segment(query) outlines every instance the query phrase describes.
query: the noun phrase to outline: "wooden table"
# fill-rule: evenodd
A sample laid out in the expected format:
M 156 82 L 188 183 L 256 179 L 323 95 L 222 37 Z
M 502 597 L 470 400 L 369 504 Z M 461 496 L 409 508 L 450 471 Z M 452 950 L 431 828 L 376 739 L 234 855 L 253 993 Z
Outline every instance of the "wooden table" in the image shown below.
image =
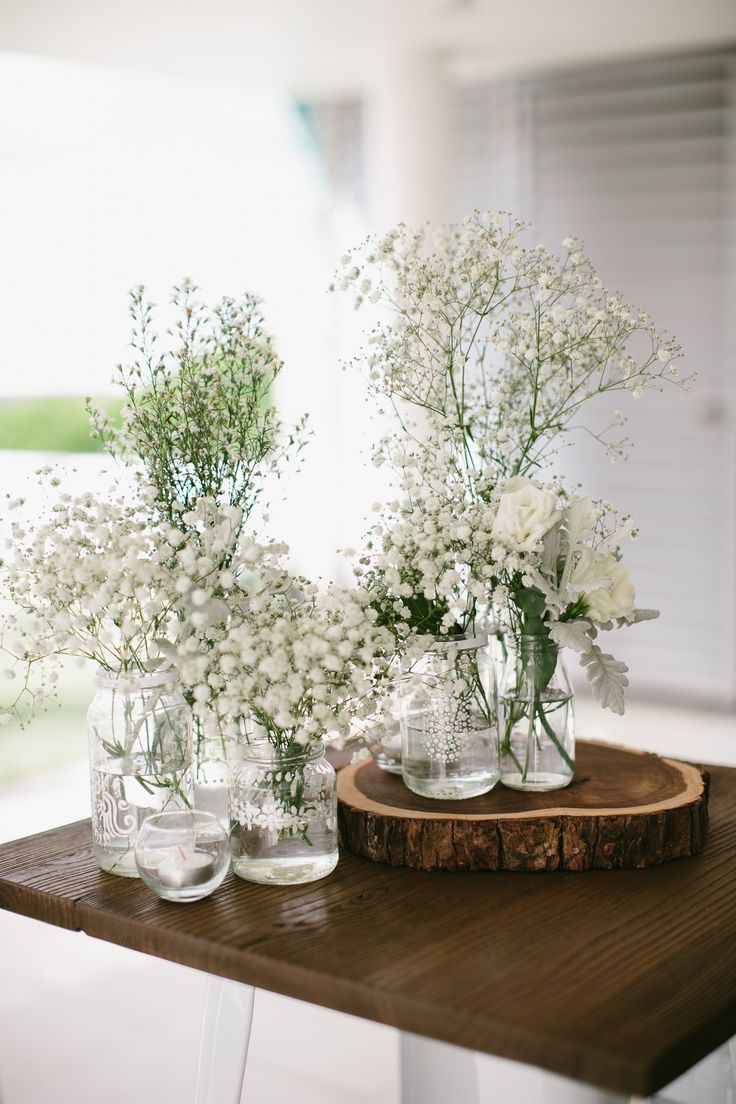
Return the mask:
M 736 1033 L 736 770 L 716 766 L 712 769 L 711 826 L 704 854 L 646 870 L 590 871 L 583 873 L 431 873 L 377 864 L 350 854 L 342 854 L 336 873 L 320 882 L 294 887 L 268 887 L 245 883 L 231 876 L 212 899 L 184 906 L 161 903 L 140 882 L 101 874 L 92 856 L 89 821 L 80 822 L 0 847 L 0 907 L 214 974 L 394 1026 L 410 1033 L 517 1060 L 619 1093 L 648 1095 L 667 1084 Z

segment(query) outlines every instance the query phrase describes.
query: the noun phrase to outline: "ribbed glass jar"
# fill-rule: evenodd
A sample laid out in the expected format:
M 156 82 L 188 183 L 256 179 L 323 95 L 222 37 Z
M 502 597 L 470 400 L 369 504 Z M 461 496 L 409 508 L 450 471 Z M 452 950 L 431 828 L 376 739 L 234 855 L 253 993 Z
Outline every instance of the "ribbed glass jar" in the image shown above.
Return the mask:
M 327 876 L 336 866 L 338 857 L 336 777 L 334 769 L 326 758 L 323 742 L 313 743 L 298 751 L 283 754 L 266 741 L 245 746 L 241 749 L 242 759 L 232 768 L 229 791 L 230 813 L 230 839 L 233 869 L 243 879 L 260 883 L 285 884 L 309 882 Z
M 454 800 L 476 796 L 492 789 L 499 777 L 497 709 L 495 678 L 486 635 L 436 641 L 420 660 L 414 663 L 401 682 L 402 777 L 409 789 L 425 797 Z
M 515 790 L 545 792 L 566 787 L 573 778 L 575 763 L 575 742 L 573 696 L 559 649 L 546 635 L 522 635 L 517 642 L 507 637 L 508 656 L 499 698 L 499 713 L 501 752 L 501 780 L 504 785 Z
M 119 674 L 100 671 L 96 693 L 87 713 L 91 778 L 91 807 L 94 851 L 101 870 L 118 875 L 137 878 L 134 849 L 138 829 L 149 814 L 166 810 L 191 808 L 192 802 L 192 769 L 191 710 L 177 687 L 175 675 L 170 671 Z

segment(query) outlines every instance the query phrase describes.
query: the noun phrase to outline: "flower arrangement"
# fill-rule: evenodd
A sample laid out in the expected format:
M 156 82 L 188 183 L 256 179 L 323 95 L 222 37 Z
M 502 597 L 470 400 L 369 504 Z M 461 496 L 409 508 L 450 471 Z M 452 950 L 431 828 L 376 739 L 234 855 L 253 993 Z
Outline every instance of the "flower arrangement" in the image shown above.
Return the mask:
M 215 619 L 188 617 L 192 629 L 180 642 L 174 659 L 183 684 L 190 691 L 194 712 L 205 731 L 212 727 L 237 747 L 239 761 L 232 770 L 228 789 L 234 871 L 249 880 L 273 882 L 308 880 L 327 875 L 337 862 L 335 772 L 324 758 L 323 739 L 349 736 L 354 725 L 374 712 L 393 652 L 393 635 L 378 622 L 367 593 L 331 587 L 322 592 L 284 567 L 285 546 L 263 548 L 241 536 L 230 579 L 213 581 L 219 594 L 225 585 L 231 592 L 224 617 L 217 614 L 218 597 L 211 603 Z M 206 588 L 185 576 L 180 586 L 196 613 L 211 604 Z M 232 601 L 233 587 L 240 587 L 239 601 Z
M 273 402 L 273 391 L 282 368 L 255 296 L 225 297 L 210 308 L 199 300 L 196 285 L 186 279 L 171 293 L 177 321 L 165 336 L 157 332 L 155 311 L 142 286 L 130 293 L 133 363 L 118 368 L 116 379 L 125 394 L 122 428 L 114 427 L 104 413 L 88 405 L 92 430 L 116 460 L 135 472 L 147 487 L 152 503 L 151 524 L 167 527 L 177 553 L 170 570 L 178 572 L 180 626 L 175 640 L 168 640 L 170 660 L 176 661 L 176 642 L 196 631 L 204 649 L 213 651 L 224 623 L 235 624 L 245 615 L 239 580 L 244 577 L 242 556 L 255 555 L 256 505 L 261 523 L 269 520 L 264 508 L 270 487 L 298 458 L 305 441 L 305 418 L 288 430 L 282 425 Z M 229 749 L 215 708 L 195 709 L 195 742 L 198 778 L 209 755 L 226 762 Z
M 604 706 L 622 712 L 626 668 L 594 643 L 598 630 L 632 624 L 657 614 L 635 609 L 633 587 L 621 561 L 620 541 L 637 534 L 630 518 L 617 523 L 611 505 L 567 492 L 560 477 L 544 473 L 577 432 L 595 436 L 614 462 L 626 455 L 629 443 L 620 433 L 626 418 L 617 410 L 612 424 L 599 430 L 583 424 L 579 414 L 592 400 L 621 391 L 636 396 L 669 382 L 686 387 L 678 371 L 679 345 L 657 332 L 649 317 L 606 291 L 577 239 L 566 238 L 562 259 L 543 247 L 523 245 L 524 225 L 503 214 L 477 212 L 458 226 L 412 231 L 403 226 L 345 256 L 334 287 L 354 291 L 356 308 L 372 302 L 384 311 L 358 360 L 380 405 L 391 408 L 401 430 L 401 445 L 391 433 L 377 445 L 375 461 L 393 466 L 406 499 L 386 512 L 377 536 L 379 552 L 370 547 L 360 567 L 389 619 L 404 623 L 399 638 L 425 625 L 433 632 L 463 629 L 462 603 L 473 618 L 486 599 L 502 611 L 514 637 L 536 635 L 579 652 L 594 693 Z

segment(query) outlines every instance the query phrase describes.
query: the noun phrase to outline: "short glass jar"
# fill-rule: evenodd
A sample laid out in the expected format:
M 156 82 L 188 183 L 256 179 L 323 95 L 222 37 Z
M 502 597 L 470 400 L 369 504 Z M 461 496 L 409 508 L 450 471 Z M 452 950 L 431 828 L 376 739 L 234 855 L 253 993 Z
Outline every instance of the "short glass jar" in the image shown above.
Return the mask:
M 575 744 L 573 695 L 559 649 L 547 635 L 521 635 L 517 642 L 507 636 L 507 661 L 499 698 L 500 747 L 501 755 L 501 783 L 514 790 L 544 792 L 563 788 L 572 781 L 575 765 Z
M 401 681 L 402 778 L 410 790 L 423 796 L 438 799 L 460 800 L 489 792 L 499 779 L 497 708 L 495 678 L 486 634 L 448 639 L 438 639 L 411 668 Z
M 229 868 L 230 854 L 227 834 L 219 819 L 211 813 L 192 810 L 162 812 L 148 816 L 139 830 L 135 847 L 136 864 L 141 880 L 162 899 L 180 903 L 195 901 L 208 896 L 223 882 Z
M 320 740 L 297 750 L 292 746 L 282 752 L 266 741 L 243 746 L 241 760 L 232 768 L 229 792 L 230 816 L 230 839 L 234 872 L 243 879 L 259 883 L 288 884 L 309 882 L 326 876 L 335 868 L 338 858 L 336 777 Z
M 99 672 L 97 689 L 87 714 L 90 758 L 92 823 L 94 852 L 102 870 L 117 875 L 138 878 L 134 850 L 136 835 L 145 818 L 151 813 L 192 807 L 192 772 L 191 711 L 179 689 L 173 671 L 165 670 L 141 674 L 132 672 L 121 673 Z

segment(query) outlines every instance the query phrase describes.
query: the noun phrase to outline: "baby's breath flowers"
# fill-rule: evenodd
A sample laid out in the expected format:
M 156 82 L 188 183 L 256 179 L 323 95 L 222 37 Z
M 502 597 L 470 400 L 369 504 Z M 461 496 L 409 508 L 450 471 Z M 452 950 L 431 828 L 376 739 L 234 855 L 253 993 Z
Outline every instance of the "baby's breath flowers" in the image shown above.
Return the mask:
M 388 317 L 374 326 L 358 363 L 365 369 L 376 395 L 388 400 L 403 422 L 407 410 L 420 411 L 423 424 L 453 446 L 458 470 L 489 476 L 493 481 L 519 474 L 533 474 L 558 451 L 582 407 L 595 397 L 625 390 L 636 396 L 670 381 L 684 386 L 675 363 L 681 353 L 678 344 L 658 332 L 647 315 L 606 291 L 577 238 L 565 239 L 562 259 L 543 246 L 523 246 L 524 224 L 502 213 L 476 212 L 459 225 L 413 231 L 402 225 L 380 239 L 371 238 L 346 258 L 333 286 L 354 293 L 358 308 L 368 301 L 384 307 Z M 617 411 L 611 428 L 594 433 L 615 459 L 625 452 L 626 442 L 615 434 L 624 417 Z
M 162 663 L 158 642 L 176 632 L 176 608 L 180 600 L 168 565 L 171 552 L 163 533 L 150 527 L 150 500 L 140 496 L 131 501 L 127 493 L 114 487 L 105 498 L 54 492 L 50 486 L 50 503 L 46 516 L 34 524 L 18 520 L 13 522 L 1 573 L 4 596 L 13 604 L 3 623 L 1 642 L 8 680 L 18 688 L 10 709 L 18 712 L 25 703 L 38 707 L 53 693 L 60 657 L 73 656 L 92 660 L 105 670 L 126 673 L 145 672 Z M 39 473 L 44 481 L 56 482 L 50 468 Z M 11 504 L 20 511 L 22 500 Z
M 47 514 L 35 523 L 14 521 L 0 575 L 4 596 L 13 604 L 3 623 L 1 641 L 5 677 L 16 689 L 9 709 L 18 712 L 25 703 L 40 706 L 55 687 L 59 661 L 64 655 L 91 660 L 104 670 L 134 676 L 171 664 L 179 644 L 193 633 L 216 633 L 226 621 L 245 616 L 251 595 L 254 566 L 258 564 L 262 577 L 280 579 L 275 563 L 283 553 L 283 545 L 259 545 L 240 536 L 241 510 L 203 497 L 190 510 L 178 503 L 173 510 L 177 525 L 162 519 L 153 523 L 154 503 L 149 490 L 136 483 L 133 487 L 113 486 L 105 497 L 51 492 Z M 57 482 L 50 468 L 40 473 L 42 480 Z M 20 499 L 11 505 L 19 512 L 23 505 Z
M 250 597 L 245 615 L 224 623 L 213 647 L 195 631 L 180 644 L 177 663 L 184 684 L 191 688 L 195 713 L 204 718 L 214 711 L 225 734 L 232 739 L 267 740 L 280 755 L 295 754 L 308 743 L 327 736 L 347 738 L 355 721 L 369 716 L 375 709 L 380 685 L 393 654 L 393 636 L 381 626 L 366 594 L 358 589 L 329 588 L 321 594 L 315 586 L 282 570 L 264 569 L 263 559 L 253 563 Z
M 398 646 L 405 650 L 412 637 L 457 637 L 473 632 L 487 605 L 492 576 L 489 529 L 493 519 L 493 513 L 484 502 L 470 502 L 458 480 L 438 478 L 439 473 L 433 470 L 431 479 L 406 457 L 400 480 L 401 497 L 379 509 L 379 515 L 369 533 L 365 550 L 355 569 L 362 585 L 370 594 L 381 623 L 391 628 Z

